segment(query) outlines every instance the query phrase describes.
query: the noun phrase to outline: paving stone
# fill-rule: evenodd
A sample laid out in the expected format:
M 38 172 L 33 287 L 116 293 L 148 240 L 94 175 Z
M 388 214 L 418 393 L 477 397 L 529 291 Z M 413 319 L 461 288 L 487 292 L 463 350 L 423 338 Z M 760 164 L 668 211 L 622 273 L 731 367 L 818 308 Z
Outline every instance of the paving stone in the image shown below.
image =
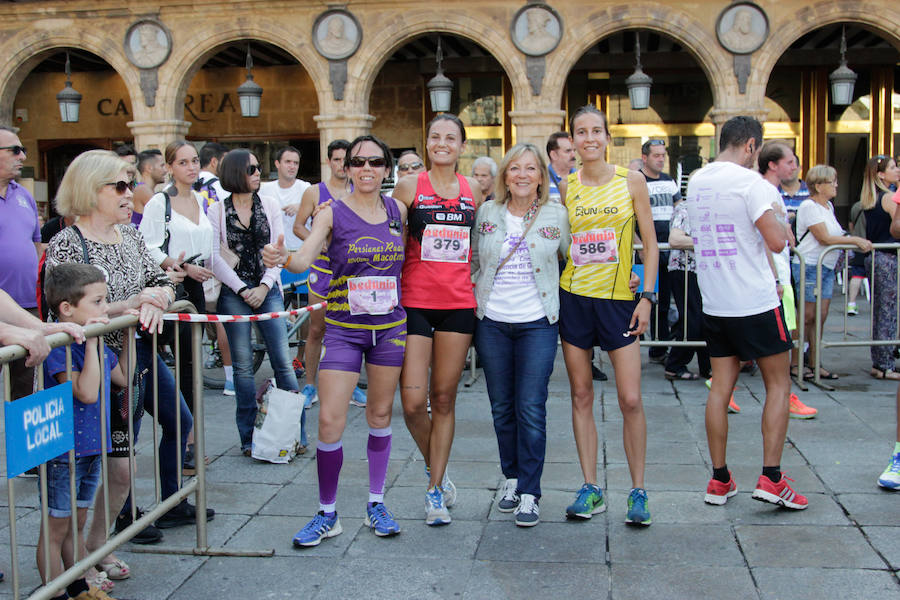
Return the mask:
M 593 565 L 554 563 L 511 563 L 495 561 L 475 561 L 464 596 L 464 600 L 495 600 L 499 598 L 534 598 L 567 600 L 582 596 L 586 590 L 591 590 L 591 594 L 600 594 L 609 587 L 609 578 L 607 566 L 601 565 Z
M 788 559 L 792 567 L 824 567 L 874 569 L 885 568 L 884 563 L 872 549 L 859 530 L 848 526 L 820 526 L 816 527 L 784 525 L 777 527 L 753 525 L 741 525 L 734 528 L 750 567 L 783 567 Z
M 760 568 L 752 569 L 762 600 L 773 600 L 787 598 L 794 600 L 820 600 L 824 597 L 835 598 L 900 598 L 900 588 L 895 577 L 887 571 L 858 569 L 790 568 Z
M 319 593 L 317 599 L 344 598 L 382 600 L 386 598 L 401 600 L 422 600 L 459 598 L 464 594 L 469 581 L 474 561 L 448 558 L 433 562 L 424 562 L 418 559 L 384 558 L 370 557 L 339 560 L 329 575 L 328 587 Z
M 861 525 L 894 525 L 898 523 L 897 513 L 898 501 L 900 497 L 897 493 L 874 488 L 871 493 L 863 494 L 842 494 L 837 496 L 838 501 L 848 512 L 851 518 Z
M 475 521 L 454 519 L 450 524 L 443 526 L 428 526 L 423 519 L 413 520 L 398 520 L 401 530 L 399 535 L 388 537 L 377 537 L 369 527 L 363 528 L 348 549 L 347 555 L 353 557 L 367 557 L 383 555 L 400 558 L 431 560 L 439 561 L 449 556 L 456 558 L 473 558 L 482 536 L 485 525 L 481 520 Z
M 728 567 L 669 565 L 634 565 L 614 564 L 612 568 L 611 587 L 611 598 L 615 599 L 670 600 L 674 598 L 756 598 L 756 593 L 754 583 L 748 570 L 743 567 Z
M 276 600 L 281 599 L 312 598 L 321 590 L 329 585 L 330 580 L 329 573 L 334 570 L 335 561 L 325 558 L 305 557 L 301 558 L 276 556 L 268 558 L 213 557 L 168 598 L 172 600 L 196 600 L 200 598 L 239 598 Z
M 619 509 L 611 509 L 609 534 L 610 557 L 613 565 L 688 565 L 700 567 L 739 567 L 745 565 L 731 528 L 728 524 L 712 525 L 655 523 L 649 527 L 635 527 L 624 524 L 625 511 L 623 507 Z
M 595 517 L 589 521 L 558 523 L 546 522 L 530 528 L 522 528 L 508 522 L 491 522 L 486 525 L 482 539 L 477 551 L 476 558 L 483 560 L 503 560 L 517 562 L 587 563 L 605 564 L 606 549 L 602 539 L 605 529 L 604 519 Z
M 870 543 L 888 562 L 891 568 L 895 569 L 900 569 L 900 527 L 895 526 L 891 527 L 870 526 L 862 528 Z

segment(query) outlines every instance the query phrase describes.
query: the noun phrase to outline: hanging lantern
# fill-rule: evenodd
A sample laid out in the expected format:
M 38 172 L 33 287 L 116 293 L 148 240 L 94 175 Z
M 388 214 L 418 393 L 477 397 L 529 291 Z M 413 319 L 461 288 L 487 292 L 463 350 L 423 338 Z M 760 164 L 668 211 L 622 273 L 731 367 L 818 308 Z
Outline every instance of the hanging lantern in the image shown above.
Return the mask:
M 73 89 L 71 81 L 71 70 L 69 53 L 67 50 L 65 68 L 66 80 L 64 89 L 57 94 L 56 97 L 59 107 L 62 122 L 67 123 L 75 123 L 79 121 L 80 104 L 82 99 L 82 94 Z
M 855 82 L 857 79 L 857 74 L 848 67 L 845 56 L 846 52 L 846 48 L 845 27 L 842 28 L 841 47 L 840 45 L 841 61 L 839 67 L 828 76 L 831 84 L 832 104 L 840 106 L 845 106 L 851 104 L 853 100 L 853 94 Z
M 625 83 L 627 88 L 632 110 L 640 110 L 647 109 L 649 105 L 650 90 L 653 79 L 642 71 L 640 59 L 640 45 L 639 32 L 636 32 L 636 67 L 634 73 L 627 78 Z
M 441 64 L 443 59 L 441 45 L 441 41 L 439 36 L 436 53 L 437 69 L 437 73 L 432 79 L 427 82 L 432 110 L 437 113 L 447 112 L 450 110 L 453 85 L 452 81 L 444 75 Z
M 263 88 L 253 80 L 252 69 L 252 59 L 250 51 L 250 45 L 248 45 L 246 61 L 247 75 L 245 82 L 238 87 L 237 92 L 239 99 L 241 111 L 243 117 L 252 118 L 259 117 Z

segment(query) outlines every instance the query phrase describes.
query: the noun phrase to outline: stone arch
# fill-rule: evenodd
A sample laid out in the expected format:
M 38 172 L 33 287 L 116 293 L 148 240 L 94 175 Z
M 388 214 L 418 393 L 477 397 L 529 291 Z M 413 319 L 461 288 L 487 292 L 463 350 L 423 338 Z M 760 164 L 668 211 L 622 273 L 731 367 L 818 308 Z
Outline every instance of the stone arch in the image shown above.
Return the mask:
M 712 91 L 714 107 L 722 104 L 730 88 L 736 89 L 731 61 L 705 23 L 696 20 L 686 12 L 670 9 L 662 5 L 653 3 L 637 3 L 594 10 L 585 16 L 563 15 L 567 28 L 560 46 L 548 56 L 547 75 L 544 84 L 546 90 L 559 95 L 553 99 L 555 107 L 561 102 L 566 79 L 577 62 L 594 44 L 613 33 L 628 29 L 643 29 L 655 31 L 673 39 L 683 46 L 697 62 L 706 76 Z
M 895 11 L 885 11 L 883 5 L 876 6 L 873 2 L 852 0 L 837 2 L 825 2 L 802 8 L 789 17 L 779 20 L 779 26 L 772 31 L 764 46 L 766 52 L 761 54 L 748 82 L 748 88 L 761 89 L 760 95 L 764 95 L 767 83 L 776 63 L 796 40 L 814 30 L 840 22 L 853 22 L 875 32 L 900 51 L 900 37 L 895 32 L 900 31 L 900 19 Z
M 499 64 L 511 82 L 514 100 L 518 105 L 531 95 L 525 72 L 524 55 L 514 48 L 506 33 L 508 23 L 499 24 L 489 19 L 479 20 L 466 15 L 461 11 L 450 11 L 440 14 L 439 20 L 433 10 L 419 10 L 400 15 L 392 14 L 383 16 L 383 27 L 378 28 L 377 32 L 368 42 L 364 34 L 362 47 L 355 57 L 350 59 L 347 98 L 357 98 L 361 109 L 367 109 L 374 81 L 393 52 L 414 38 L 430 33 L 451 34 L 468 39 L 484 47 Z
M 165 66 L 166 76 L 160 73 L 160 87 L 157 99 L 164 104 L 162 114 L 167 118 L 184 119 L 184 101 L 189 85 L 198 71 L 219 47 L 230 42 L 245 40 L 258 40 L 275 45 L 292 55 L 309 74 L 315 87 L 318 104 L 320 108 L 328 101 L 330 90 L 318 84 L 328 85 L 328 70 L 322 58 L 315 52 L 310 43 L 302 42 L 295 33 L 291 33 L 272 23 L 239 26 L 230 26 L 220 29 L 213 25 L 211 35 L 198 40 L 196 44 L 191 46 L 182 46 L 182 51 L 168 60 Z
M 141 92 L 138 70 L 131 66 L 117 40 L 106 36 L 99 36 L 87 30 L 76 31 L 71 28 L 60 29 L 58 31 L 29 29 L 20 35 L 14 36 L 4 45 L 11 50 L 5 54 L 7 58 L 0 67 L 0 121 L 11 122 L 14 102 L 22 83 L 35 67 L 53 50 L 67 48 L 75 48 L 88 51 L 105 60 L 122 79 L 128 91 L 134 115 L 145 108 Z

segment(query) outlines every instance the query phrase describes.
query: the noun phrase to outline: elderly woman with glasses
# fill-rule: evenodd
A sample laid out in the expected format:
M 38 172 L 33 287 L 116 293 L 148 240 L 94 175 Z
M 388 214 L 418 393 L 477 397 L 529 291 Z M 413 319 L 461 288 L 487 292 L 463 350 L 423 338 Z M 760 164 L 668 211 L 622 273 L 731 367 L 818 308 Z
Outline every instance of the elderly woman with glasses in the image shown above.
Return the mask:
M 273 243 L 284 234 L 281 206 L 276 199 L 258 194 L 261 173 L 257 157 L 244 148 L 227 152 L 219 164 L 218 173 L 223 188 L 231 194 L 209 207 L 208 217 L 213 229 L 213 273 L 222 283 L 217 309 L 218 314 L 250 315 L 281 311 L 284 307 L 280 285 L 280 267 L 267 268 L 263 263 L 261 252 L 266 244 Z M 251 453 L 252 436 L 257 410 L 253 365 L 253 353 L 250 322 L 225 323 L 225 329 L 232 355 L 236 398 L 236 423 L 239 434 L 242 454 L 249 457 Z M 299 391 L 297 379 L 292 366 L 286 329 L 282 320 L 272 319 L 255 323 L 264 341 L 278 389 Z M 306 446 L 305 411 L 301 418 L 301 445 Z
M 816 365 L 816 341 L 820 332 L 815 327 L 817 263 L 825 246 L 848 243 L 854 244 L 863 252 L 870 252 L 872 243 L 861 237 L 847 236 L 836 218 L 832 201 L 837 192 L 836 169 L 826 165 L 816 165 L 809 170 L 806 176 L 806 183 L 810 193 L 809 199 L 803 201 L 798 209 L 796 218 L 797 238 L 796 253 L 803 257 L 805 268 L 805 291 L 804 316 L 806 337 L 810 345 L 811 364 Z M 830 252 L 822 258 L 821 301 L 820 323 L 823 328 L 832 296 L 835 275 L 834 271 L 840 252 Z M 820 366 L 820 377 L 824 379 L 837 379 L 837 375 L 828 371 Z M 796 259 L 792 266 L 795 281 L 800 281 L 800 263 Z M 811 370 L 804 370 L 804 380 L 815 376 Z

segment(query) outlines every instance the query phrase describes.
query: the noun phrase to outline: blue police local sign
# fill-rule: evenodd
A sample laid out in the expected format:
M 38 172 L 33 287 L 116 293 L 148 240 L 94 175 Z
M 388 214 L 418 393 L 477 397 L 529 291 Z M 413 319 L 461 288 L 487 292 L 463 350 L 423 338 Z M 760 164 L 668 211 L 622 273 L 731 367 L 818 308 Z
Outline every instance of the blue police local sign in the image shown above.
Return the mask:
M 72 383 L 68 382 L 14 401 L 5 403 L 5 421 L 7 468 L 7 477 L 12 478 L 26 471 L 74 448 L 73 402 Z

